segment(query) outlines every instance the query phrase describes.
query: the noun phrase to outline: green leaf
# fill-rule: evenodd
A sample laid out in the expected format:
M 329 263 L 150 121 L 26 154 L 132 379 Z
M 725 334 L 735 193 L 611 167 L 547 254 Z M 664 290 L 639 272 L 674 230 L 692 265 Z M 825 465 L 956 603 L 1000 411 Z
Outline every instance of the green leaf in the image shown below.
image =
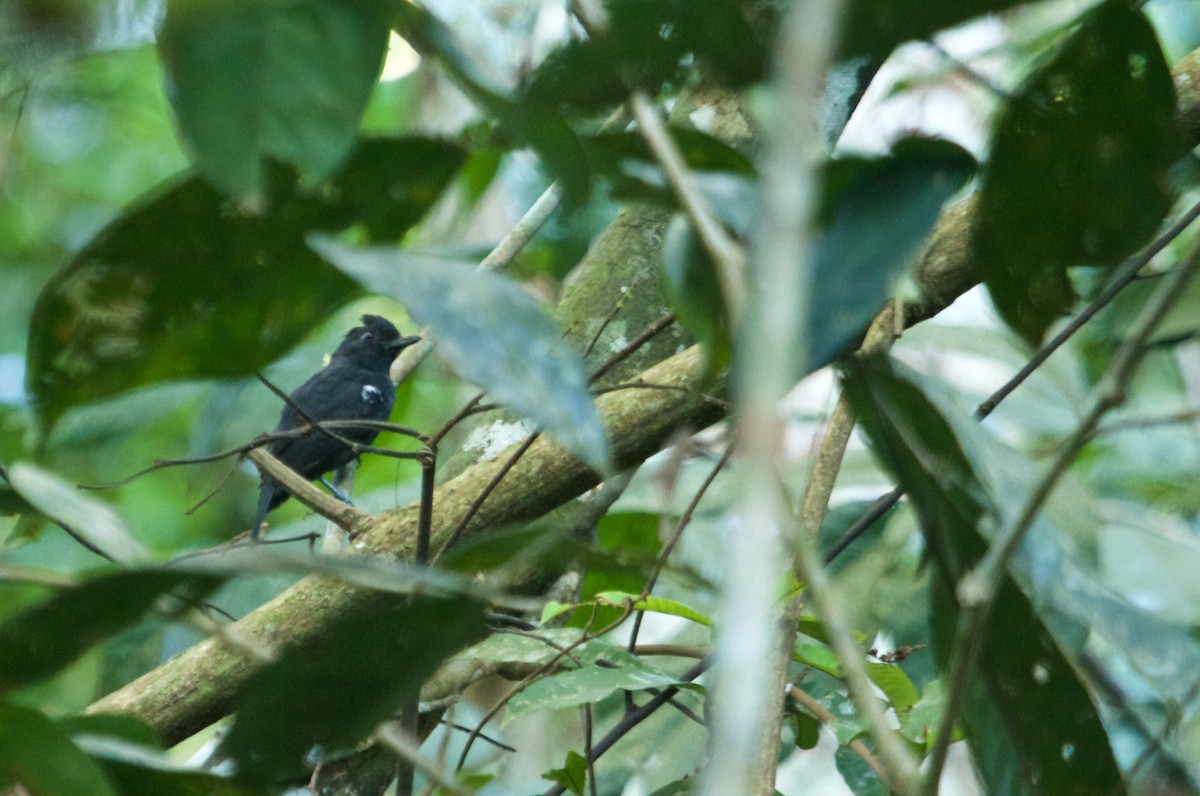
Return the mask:
M 928 749 L 936 742 L 936 736 L 944 710 L 945 696 L 939 680 L 934 680 L 926 685 L 919 701 L 905 714 L 901 716 L 901 732 L 907 739 Z M 965 735 L 961 725 L 955 724 L 953 741 L 961 740 Z
M 824 672 L 835 678 L 842 678 L 843 674 L 836 655 L 832 651 L 825 647 L 798 641 L 793 650 L 793 660 Z
M 821 723 L 817 718 L 803 709 L 795 709 L 790 713 L 790 717 L 794 735 L 794 744 L 801 750 L 810 750 L 816 747 L 819 742 Z
M 422 684 L 446 658 L 485 635 L 482 606 L 466 598 L 420 597 L 384 606 L 361 617 L 346 620 L 323 639 L 319 649 L 290 650 L 260 672 L 246 690 L 223 748 L 237 764 L 239 775 L 249 782 L 269 784 L 303 771 L 307 751 L 315 745 L 329 752 L 352 747 L 418 695 Z
M 816 370 L 858 343 L 870 320 L 878 313 L 895 283 L 932 230 L 942 206 L 974 172 L 975 161 L 964 149 L 948 142 L 924 139 L 907 139 L 896 144 L 889 156 L 878 158 L 843 157 L 830 162 L 825 173 L 825 194 L 821 216 L 822 230 L 811 251 L 813 267 L 808 328 L 798 330 L 808 347 L 803 372 Z
M 27 382 L 48 429 L 67 408 L 165 380 L 242 377 L 260 370 L 302 339 L 356 292 L 356 284 L 318 258 L 303 242 L 310 230 L 337 231 L 359 223 L 371 240 L 398 240 L 438 197 L 463 161 L 462 150 L 424 138 L 363 142 L 336 177 L 320 189 L 305 193 L 288 170 L 274 168 L 270 206 L 262 216 L 244 215 L 199 178 L 177 181 L 145 200 L 103 231 L 45 286 L 35 307 L 30 331 Z
M 352 148 L 367 99 L 379 73 L 388 38 L 387 20 L 366 2 L 332 2 L 325 0 L 267 3 L 250 0 L 171 0 L 158 41 L 183 135 L 195 154 L 198 170 L 234 199 L 265 193 L 264 159 L 270 158 L 296 166 L 305 177 L 326 177 Z
M 690 796 L 693 791 L 694 779 L 690 778 L 685 778 L 671 783 L 653 792 L 650 796 Z
M 41 712 L 0 702 L 0 789 L 8 790 L 13 785 L 22 785 L 21 791 L 37 796 L 115 796 L 115 792 L 96 763 L 73 744 L 67 735 Z
M 561 529 L 549 527 L 544 524 L 535 523 L 522 527 L 478 536 L 456 544 L 448 550 L 440 562 L 445 569 L 467 573 L 486 571 L 519 563 L 528 567 L 549 567 L 558 564 L 565 566 L 571 562 L 579 546 L 578 542 L 570 537 Z
M 561 655 L 561 648 L 576 647 L 584 633 L 577 628 L 553 628 L 537 630 L 536 634 L 518 635 L 507 633 L 496 633 L 479 643 L 463 651 L 457 657 L 466 660 L 476 660 L 509 663 L 521 663 L 544 664 Z
M 621 605 L 627 602 L 631 602 L 633 610 L 677 616 L 711 628 L 713 623 L 709 617 L 677 601 L 652 595 L 644 599 L 639 599 L 640 595 L 626 592 L 612 591 L 606 591 L 595 594 L 596 598 L 610 602 L 616 605 Z
M 577 796 L 584 796 L 587 779 L 587 773 L 588 767 L 586 758 L 574 751 L 568 751 L 563 769 L 554 769 L 543 774 L 542 778 L 558 785 Z
M 574 613 L 568 623 L 575 628 L 589 626 L 593 629 L 605 627 L 619 620 L 627 613 L 620 603 L 626 598 L 633 599 L 639 595 L 656 561 L 661 545 L 658 535 L 659 519 L 657 515 L 644 512 L 619 512 L 602 518 L 597 527 L 598 550 L 578 559 L 585 570 L 579 594 L 579 602 L 585 606 Z M 613 594 L 612 600 L 595 600 L 605 594 Z
M 120 564 L 129 565 L 148 562 L 150 554 L 108 504 L 89 496 L 52 473 L 27 462 L 15 462 L 8 470 L 9 481 L 18 495 L 42 514 L 68 527 Z
M 193 600 L 219 583 L 217 578 L 181 573 L 149 570 L 118 573 L 97 578 L 79 586 L 64 589 L 51 598 L 12 617 L 0 626 L 0 693 L 47 678 L 64 668 L 92 646 L 137 621 L 153 607 L 160 596 L 168 592 Z
M 610 470 L 608 442 L 587 385 L 579 355 L 563 344 L 561 330 L 526 291 L 503 277 L 455 262 L 407 254 L 391 249 L 353 249 L 327 239 L 316 238 L 312 246 L 329 261 L 370 288 L 403 302 L 415 320 L 435 328 L 439 352 L 462 376 L 484 388 L 493 400 L 532 420 L 557 442 L 600 472 Z
M 867 663 L 866 668 L 868 675 L 873 683 L 883 692 L 890 705 L 901 718 L 918 702 L 920 696 L 916 687 L 902 669 L 895 665 L 880 663 Z
M 989 615 L 976 677 L 972 674 L 961 714 L 982 779 L 991 792 L 1011 791 L 1014 782 L 1047 793 L 1121 793 L 1125 790 L 1102 722 L 1086 688 L 1037 613 L 1010 575 L 1006 576 Z M 881 358 L 848 364 L 849 376 L 842 383 L 877 454 L 906 489 L 918 513 L 927 550 L 937 574 L 933 581 L 933 646 L 944 678 L 960 610 L 955 598 L 955 586 L 980 559 L 988 543 L 981 530 L 985 522 L 996 525 L 1009 507 L 999 508 L 963 450 L 980 451 L 987 443 L 983 433 L 964 417 L 952 425 L 918 386 L 918 377 Z M 1020 503 L 1008 494 L 1008 504 Z
M 846 785 L 855 796 L 888 796 L 888 791 L 877 775 L 858 753 L 842 744 L 835 752 L 835 764 Z
M 1112 265 L 1139 248 L 1157 229 L 1173 201 L 1166 170 L 1184 152 L 1175 124 L 1173 81 L 1154 32 L 1140 10 L 1125 2 L 1106 2 L 1087 15 L 1063 43 L 1055 56 L 1034 73 L 1007 105 L 997 124 L 991 157 L 984 175 L 974 244 L 983 279 L 1003 319 L 1030 342 L 1039 343 L 1051 323 L 1072 306 L 1075 297 L 1066 269 L 1075 265 Z
M 827 645 L 829 642 L 828 635 L 823 622 L 815 617 L 800 617 L 797 627 L 798 631 Z M 860 631 L 852 631 L 852 635 L 855 640 L 860 643 L 866 639 L 866 635 Z
M 635 691 L 683 684 L 677 677 L 657 669 L 630 655 L 621 655 L 622 650 L 611 648 L 603 655 L 609 666 L 589 665 L 541 678 L 510 700 L 504 718 L 505 723 L 523 715 L 542 710 L 559 710 L 597 702 L 619 691 Z

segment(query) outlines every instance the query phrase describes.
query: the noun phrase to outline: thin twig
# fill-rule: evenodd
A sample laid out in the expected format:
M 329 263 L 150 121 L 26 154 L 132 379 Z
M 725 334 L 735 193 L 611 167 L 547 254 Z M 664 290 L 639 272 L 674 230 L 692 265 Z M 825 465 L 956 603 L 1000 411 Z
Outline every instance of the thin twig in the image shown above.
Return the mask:
M 591 373 L 588 380 L 589 384 L 593 383 L 603 376 L 619 363 L 638 350 L 650 340 L 673 323 L 675 319 L 674 313 L 667 313 L 657 319 L 650 324 L 620 350 L 615 352 L 596 368 Z
M 740 318 L 746 295 L 746 253 L 741 244 L 731 237 L 717 219 L 691 173 L 683 156 L 654 105 L 644 91 L 637 89 L 630 94 L 629 105 L 641 133 L 692 223 L 693 227 L 714 264 L 716 275 L 732 320 Z
M 511 471 L 540 435 L 540 432 L 534 432 L 525 439 L 472 502 L 454 529 L 444 542 L 440 545 L 432 560 L 435 564 L 445 551 L 461 537 L 469 523 L 479 511 L 485 501 L 496 488 L 506 475 Z
M 1106 289 L 1057 334 L 1053 339 L 1040 348 L 1020 370 L 977 408 L 976 417 L 983 420 L 1018 386 L 1022 383 L 1048 358 L 1135 279 L 1140 271 L 1160 252 L 1187 229 L 1200 215 L 1200 203 L 1197 203 L 1175 224 L 1149 246 L 1126 263 Z
M 283 432 L 259 435 L 249 442 L 213 454 L 196 457 L 157 460 L 150 466 L 117 481 L 100 484 L 76 484 L 77 488 L 88 490 L 104 490 L 118 488 L 157 470 L 180 466 L 209 463 L 247 454 L 251 451 L 276 442 L 304 437 L 313 432 L 314 428 L 306 425 Z M 413 429 L 389 422 L 365 420 L 331 420 L 319 422 L 315 426 L 333 430 L 375 429 L 409 436 L 423 442 L 427 441 L 427 436 Z M 420 452 L 404 452 L 356 443 L 350 443 L 358 453 L 369 453 L 396 458 L 412 459 L 420 456 Z
M 675 548 L 684 530 L 690 523 L 696 509 L 711 485 L 730 460 L 734 450 L 734 441 L 730 440 L 723 454 L 708 474 L 681 515 L 668 539 L 657 557 L 652 573 L 642 591 L 643 599 L 651 594 L 671 554 Z M 636 611 L 628 645 L 631 652 L 637 650 L 637 640 L 645 611 Z

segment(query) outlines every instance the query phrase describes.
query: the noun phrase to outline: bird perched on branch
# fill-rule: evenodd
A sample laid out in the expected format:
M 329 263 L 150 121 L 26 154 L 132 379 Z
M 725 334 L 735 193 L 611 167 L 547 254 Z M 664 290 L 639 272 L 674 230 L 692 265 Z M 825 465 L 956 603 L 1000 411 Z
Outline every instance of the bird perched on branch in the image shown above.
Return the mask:
M 393 323 L 380 316 L 364 314 L 361 325 L 350 330 L 333 354 L 327 366 L 310 378 L 290 395 L 290 401 L 313 421 L 350 420 L 387 421 L 394 405 L 395 389 L 389 375 L 390 366 L 400 351 L 420 340 L 418 336 L 401 337 Z M 301 437 L 274 442 L 267 448 L 275 457 L 309 481 L 349 464 L 357 455 L 351 447 L 319 431 L 313 431 Z M 257 514 L 251 530 L 252 539 L 257 540 L 266 514 L 284 502 L 290 496 L 270 475 L 262 473 Z M 305 426 L 305 419 L 289 404 L 283 408 L 275 434 Z M 378 429 L 338 429 L 334 434 L 355 443 L 368 445 L 377 437 Z

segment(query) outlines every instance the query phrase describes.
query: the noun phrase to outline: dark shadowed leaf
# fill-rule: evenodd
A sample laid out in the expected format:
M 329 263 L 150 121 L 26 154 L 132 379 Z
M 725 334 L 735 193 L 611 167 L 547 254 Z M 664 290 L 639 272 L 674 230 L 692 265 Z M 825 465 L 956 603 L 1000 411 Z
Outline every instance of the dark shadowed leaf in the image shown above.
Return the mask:
M 937 32 L 979 16 L 992 13 L 1021 4 L 1025 0 L 854 0 L 849 5 L 845 22 L 841 52 L 843 57 L 865 54 L 881 58 L 885 57 L 899 44 L 907 41 L 925 39 Z
M 91 647 L 138 620 L 150 610 L 161 596 L 167 592 L 193 600 L 216 585 L 219 578 L 161 571 L 133 571 L 104 576 L 78 586 L 64 589 L 52 598 L 20 613 L 0 625 L 0 691 L 5 691 L 44 679 L 58 672 Z
M 115 796 L 116 792 L 96 764 L 71 741 L 67 734 L 41 712 L 0 702 L 0 789 L 7 791 L 14 785 L 24 786 L 18 791 L 39 796 Z
M 314 247 L 328 260 L 371 289 L 404 303 L 415 321 L 433 327 L 437 336 L 437 350 L 463 377 L 483 387 L 495 401 L 532 420 L 560 444 L 601 472 L 609 468 L 607 439 L 588 388 L 579 355 L 564 343 L 561 330 L 527 291 L 503 277 L 456 262 L 408 254 L 392 249 L 353 249 L 329 240 L 314 239 Z
M 606 25 L 585 39 L 572 39 L 547 57 L 529 82 L 524 95 L 534 105 L 594 110 L 621 103 L 635 87 L 656 94 L 664 82 L 678 77 L 685 58 L 692 55 L 706 66 L 711 75 L 735 86 L 759 78 L 764 75 L 768 49 L 763 45 L 774 15 L 762 6 L 733 0 L 667 0 L 648 4 L 639 0 L 610 0 L 605 5 Z
M 1168 167 L 1184 152 L 1174 124 L 1174 95 L 1171 77 L 1154 32 L 1142 13 L 1126 3 L 1108 2 L 1086 15 L 1051 60 L 1039 69 L 1007 104 L 995 131 L 991 157 L 984 174 L 977 232 L 973 240 L 985 283 L 1006 323 L 1033 343 L 1040 341 L 1049 325 L 1073 304 L 1075 296 L 1065 269 L 1074 265 L 1112 265 L 1134 251 L 1157 229 L 1174 199 L 1167 180 Z
M 795 708 L 790 712 L 789 717 L 792 728 L 796 747 L 802 750 L 811 750 L 819 743 L 821 724 L 817 718 L 803 709 Z
M 959 146 L 944 141 L 909 138 L 896 144 L 891 155 L 880 158 L 847 157 L 833 160 L 826 169 L 820 233 L 812 250 L 813 270 L 808 328 L 799 331 L 809 347 L 805 372 L 821 367 L 858 342 L 869 321 L 878 313 L 893 286 L 932 229 L 943 204 L 970 178 L 976 165 L 973 157 Z
M 158 42 L 183 135 L 193 151 L 199 171 L 231 197 L 260 196 L 266 189 L 263 162 L 268 158 L 296 166 L 306 178 L 324 178 L 351 151 L 359 126 L 360 117 L 380 69 L 388 38 L 387 19 L 365 2 L 312 0 L 282 3 L 264 3 L 245 0 L 172 0 Z
M 365 141 L 329 184 L 308 194 L 299 189 L 293 173 L 274 168 L 269 210 L 262 216 L 245 215 L 198 177 L 174 183 L 111 224 L 45 286 L 35 308 L 31 326 L 27 383 L 48 428 L 70 407 L 164 380 L 247 376 L 270 363 L 326 319 L 331 311 L 358 291 L 355 283 L 317 257 L 303 242 L 310 230 L 339 230 L 359 223 L 372 240 L 398 240 L 436 199 L 462 162 L 463 151 L 443 143 L 421 139 Z
M 1011 575 L 1006 577 L 990 612 L 976 677 L 969 683 L 962 713 L 978 769 L 990 792 L 1022 792 L 1032 789 L 1048 793 L 1124 793 L 1124 787 L 1099 715 L 1078 675 Z M 919 516 L 927 548 L 938 576 L 933 581 L 933 643 L 939 667 L 944 677 L 959 615 L 954 586 L 979 560 L 988 544 L 980 529 L 983 522 L 999 523 L 1003 516 L 965 452 L 958 433 L 979 434 L 969 448 L 974 451 L 986 444 L 982 432 L 963 424 L 951 425 L 917 385 L 917 376 L 890 364 L 885 358 L 849 365 L 844 387 L 877 454 L 907 490 Z
M 449 656 L 486 635 L 482 605 L 464 598 L 418 597 L 343 622 L 312 649 L 291 650 L 261 672 L 244 693 L 224 748 L 237 765 L 239 775 L 251 782 L 270 783 L 302 771 L 307 753 L 315 745 L 328 752 L 350 748 L 418 695 L 422 683 Z

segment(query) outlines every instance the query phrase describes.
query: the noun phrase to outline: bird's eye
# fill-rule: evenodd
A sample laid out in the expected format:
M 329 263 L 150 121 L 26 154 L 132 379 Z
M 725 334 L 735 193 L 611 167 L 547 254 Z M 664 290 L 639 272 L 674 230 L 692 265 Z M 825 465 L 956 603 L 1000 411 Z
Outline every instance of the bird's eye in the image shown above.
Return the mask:
M 371 342 L 375 340 L 375 334 L 372 332 L 366 332 L 362 335 L 361 340 L 365 342 Z

